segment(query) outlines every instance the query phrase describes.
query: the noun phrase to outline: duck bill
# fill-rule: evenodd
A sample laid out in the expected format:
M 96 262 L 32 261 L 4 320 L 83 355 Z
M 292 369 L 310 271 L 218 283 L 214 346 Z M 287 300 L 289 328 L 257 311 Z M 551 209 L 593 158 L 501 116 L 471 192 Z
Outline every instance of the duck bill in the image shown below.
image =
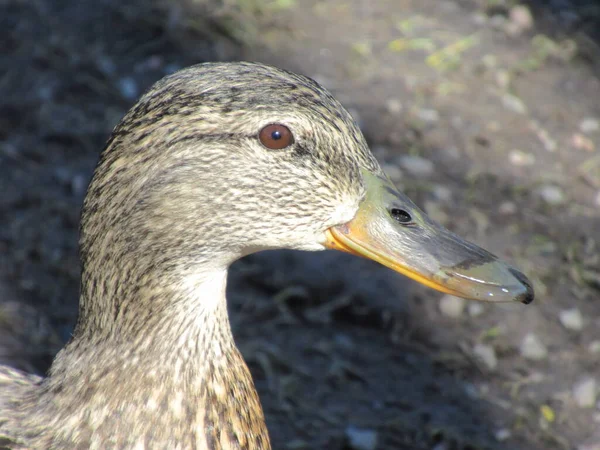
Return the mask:
M 372 259 L 425 285 L 445 293 L 469 299 L 499 302 L 517 301 L 527 304 L 533 300 L 534 294 L 531 283 L 525 275 L 480 247 L 461 238 L 432 220 L 414 205 L 410 199 L 396 189 L 389 179 L 363 170 L 366 193 L 354 218 L 350 222 L 327 229 L 327 247 Z

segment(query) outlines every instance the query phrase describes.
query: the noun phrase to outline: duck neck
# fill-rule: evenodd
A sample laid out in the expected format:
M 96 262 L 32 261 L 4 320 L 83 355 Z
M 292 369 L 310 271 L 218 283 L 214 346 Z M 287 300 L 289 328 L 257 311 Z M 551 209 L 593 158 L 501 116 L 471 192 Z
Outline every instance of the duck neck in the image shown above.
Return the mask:
M 217 270 L 179 279 L 162 288 L 147 286 L 128 293 L 136 308 L 127 313 L 129 303 L 123 303 L 116 314 L 113 327 L 91 322 L 89 317 L 80 322 L 72 340 L 55 359 L 44 392 L 54 396 L 53 402 L 41 399 L 44 405 L 60 404 L 64 407 L 58 412 L 48 411 L 50 417 L 68 411 L 69 416 L 63 418 L 65 423 L 72 423 L 76 417 L 82 428 L 97 434 L 112 433 L 114 429 L 113 416 L 106 416 L 105 411 L 121 411 L 119 428 L 133 430 L 126 436 L 117 436 L 123 446 L 142 441 L 149 436 L 168 447 L 186 442 L 202 443 L 198 448 L 270 448 L 262 409 L 249 371 L 234 342 L 229 323 L 225 298 L 226 270 Z M 87 298 L 90 306 L 101 300 Z M 93 327 L 104 332 L 89 333 Z M 90 416 L 95 418 L 93 423 L 86 421 Z
M 215 362 L 236 349 L 230 326 L 225 295 L 227 269 L 210 269 L 187 273 L 179 269 L 176 275 L 165 270 L 134 278 L 128 276 L 126 280 L 115 277 L 112 284 L 83 276 L 83 285 L 80 303 L 80 314 L 73 338 L 68 347 L 81 348 L 92 352 L 105 347 L 116 348 L 132 357 L 143 359 L 147 356 L 157 363 L 170 367 L 178 360 L 200 369 L 207 361 Z

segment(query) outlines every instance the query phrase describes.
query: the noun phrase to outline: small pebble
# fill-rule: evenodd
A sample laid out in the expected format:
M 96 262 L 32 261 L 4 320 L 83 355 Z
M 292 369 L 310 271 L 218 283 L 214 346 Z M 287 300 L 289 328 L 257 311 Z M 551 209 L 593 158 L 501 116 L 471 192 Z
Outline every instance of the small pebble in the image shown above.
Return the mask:
M 592 117 L 588 117 L 588 118 L 583 119 L 579 126 L 580 131 L 587 134 L 598 132 L 600 129 L 600 121 L 597 119 Z
M 378 435 L 375 430 L 367 429 L 362 429 L 351 426 L 348 426 L 345 431 L 348 442 L 350 448 L 354 450 L 374 450 L 377 445 Z
M 506 93 L 502 97 L 502 102 L 505 108 L 513 112 L 520 114 L 524 114 L 527 112 L 527 108 L 521 99 L 511 94 Z
M 433 196 L 438 200 L 446 202 L 447 201 L 451 200 L 452 196 L 452 191 L 448 188 L 445 186 L 435 184 L 432 190 L 432 192 Z
M 461 158 L 461 154 L 458 148 L 456 147 L 448 147 L 443 150 L 443 153 L 451 159 L 457 160 Z M 459 119 L 458 117 L 453 119 L 453 121 L 460 122 L 460 117 Z
M 544 185 L 539 188 L 538 191 L 539 196 L 548 204 L 554 206 L 562 204 L 567 200 L 563 191 L 560 187 L 553 185 Z
M 440 311 L 444 316 L 454 318 L 458 318 L 462 316 L 465 307 L 466 301 L 465 299 L 446 294 L 442 297 L 440 301 L 439 306 Z
M 497 67 L 498 63 L 497 57 L 495 55 L 491 54 L 483 55 L 482 62 L 486 69 L 493 69 Z
M 72 177 L 71 183 L 71 191 L 75 196 L 80 197 L 85 194 L 88 182 L 88 178 L 81 174 L 77 174 Z
M 511 215 L 516 213 L 517 211 L 517 206 L 514 202 L 508 201 L 504 201 L 506 202 L 501 203 L 499 207 L 499 213 L 505 215 Z
M 538 138 L 542 143 L 546 151 L 550 152 L 554 152 L 557 150 L 558 146 L 557 142 L 550 136 L 549 132 L 545 129 L 536 121 L 532 120 L 530 123 L 529 128 L 535 133 Z
M 595 145 L 593 141 L 589 138 L 579 133 L 575 133 L 571 138 L 571 143 L 575 148 L 589 152 L 593 152 L 595 149 Z
M 413 156 L 407 155 L 400 158 L 400 165 L 412 175 L 418 177 L 425 176 L 429 176 L 433 174 L 434 170 L 434 166 L 432 162 L 426 159 L 419 156 Z
M 487 345 L 483 344 L 476 344 L 473 349 L 474 355 L 490 370 L 494 370 L 497 366 L 498 362 L 495 350 L 492 346 Z
M 588 351 L 595 354 L 598 353 L 600 353 L 600 340 L 596 340 L 591 342 L 590 343 L 588 346 Z
M 494 436 L 498 442 L 503 442 L 510 438 L 512 434 L 510 430 L 505 428 L 503 428 L 498 430 L 494 433 Z
M 512 36 L 516 36 L 520 35 L 529 30 L 533 27 L 534 22 L 533 17 L 528 7 L 524 5 L 516 5 L 511 8 L 509 14 L 509 21 L 505 29 L 508 34 Z
M 511 77 L 508 71 L 504 70 L 498 70 L 496 73 L 496 82 L 500 88 L 505 89 L 507 89 L 510 84 L 511 80 Z
M 465 393 L 469 398 L 473 399 L 477 399 L 481 396 L 479 396 L 479 392 L 477 388 L 474 384 L 470 383 L 465 383 L 464 388 Z
M 471 318 L 472 317 L 477 317 L 483 314 L 483 313 L 485 309 L 483 304 L 479 302 L 470 302 L 468 306 L 468 312 Z
M 423 121 L 429 123 L 434 123 L 438 121 L 439 119 L 439 113 L 437 110 L 431 109 L 421 109 L 417 111 L 417 116 Z
M 487 15 L 484 14 L 479 12 L 477 12 L 473 14 L 472 19 L 474 24 L 480 26 L 484 26 L 487 22 Z
M 133 78 L 129 77 L 125 77 L 120 79 L 118 83 L 119 89 L 123 97 L 128 100 L 133 100 L 137 98 L 139 94 L 139 90 L 138 86 L 136 82 Z
M 403 106 L 401 102 L 396 98 L 391 98 L 386 101 L 386 107 L 389 113 L 396 115 L 402 112 L 403 108 Z
M 578 308 L 574 308 L 570 309 L 564 310 L 559 313 L 559 319 L 562 325 L 566 328 L 573 331 L 580 331 L 583 327 L 583 318 L 581 313 Z
M 573 397 L 577 405 L 581 408 L 593 408 L 596 403 L 596 383 L 595 379 L 590 377 L 582 380 L 575 384 L 573 388 Z
M 111 58 L 107 56 L 102 55 L 96 58 L 96 62 L 100 71 L 107 75 L 114 75 L 116 72 L 116 66 L 115 62 Z
M 523 357 L 527 359 L 539 361 L 544 359 L 548 356 L 548 351 L 546 347 L 536 335 L 532 333 L 530 333 L 525 336 L 520 346 L 520 351 Z
M 509 152 L 509 161 L 514 165 L 519 167 L 532 166 L 535 162 L 535 155 L 521 151 L 516 149 Z

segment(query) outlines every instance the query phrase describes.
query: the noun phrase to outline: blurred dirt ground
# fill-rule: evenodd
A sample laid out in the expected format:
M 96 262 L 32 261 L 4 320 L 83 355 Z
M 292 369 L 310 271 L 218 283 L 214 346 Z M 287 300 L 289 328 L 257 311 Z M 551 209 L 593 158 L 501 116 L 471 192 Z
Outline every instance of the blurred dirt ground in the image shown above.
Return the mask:
M 80 206 L 96 159 L 113 126 L 145 88 L 165 74 L 194 63 L 211 60 L 248 59 L 264 61 L 307 74 L 331 89 L 359 121 L 375 154 L 398 185 L 440 222 L 513 262 L 534 279 L 538 297 L 531 306 L 469 304 L 432 292 L 369 262 L 334 253 L 268 252 L 235 263 L 228 284 L 232 323 L 237 340 L 251 368 L 264 405 L 274 449 L 572 449 L 600 449 L 600 411 L 597 397 L 600 380 L 600 90 L 598 56 L 599 4 L 581 1 L 517 2 L 498 0 L 347 0 L 315 1 L 311 0 L 133 1 L 3 0 L 0 7 L 0 361 L 42 373 L 68 336 L 76 316 L 78 281 L 77 232 Z

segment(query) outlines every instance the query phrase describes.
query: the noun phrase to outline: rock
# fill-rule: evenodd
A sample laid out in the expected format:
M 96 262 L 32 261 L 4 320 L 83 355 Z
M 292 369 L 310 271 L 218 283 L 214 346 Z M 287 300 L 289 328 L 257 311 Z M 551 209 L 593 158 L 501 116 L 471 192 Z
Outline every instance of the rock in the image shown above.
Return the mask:
M 590 343 L 588 346 L 588 351 L 591 353 L 600 353 L 600 340 L 596 340 L 591 342 Z
M 559 313 L 559 319 L 562 325 L 566 328 L 573 331 L 580 331 L 583 327 L 583 318 L 581 313 L 578 308 L 574 308 L 570 309 L 564 310 Z
M 535 162 L 535 155 L 521 151 L 516 149 L 509 152 L 509 161 L 514 165 L 520 167 L 532 166 Z
M 560 187 L 553 185 L 543 185 L 537 191 L 539 196 L 548 204 L 554 206 L 563 204 L 566 200 L 566 197 L 563 191 Z
M 102 73 L 109 76 L 113 76 L 116 72 L 117 67 L 114 61 L 109 57 L 104 55 L 100 55 L 95 58 L 98 67 Z
M 419 109 L 416 114 L 419 119 L 427 123 L 434 123 L 438 121 L 439 119 L 439 113 L 437 110 L 431 109 Z
M 506 93 L 502 97 L 502 102 L 505 108 L 513 112 L 520 114 L 524 114 L 527 112 L 527 108 L 521 99 L 511 94 Z
M 496 82 L 501 89 L 506 89 L 510 86 L 511 78 L 510 73 L 506 70 L 498 70 L 496 73 Z
M 491 346 L 483 344 L 476 344 L 473 349 L 473 353 L 488 369 L 493 370 L 496 368 L 498 363 L 495 351 L 495 349 Z
M 400 166 L 408 171 L 412 175 L 416 177 L 429 176 L 433 174 L 434 170 L 434 166 L 432 162 L 426 159 L 419 156 L 414 156 L 407 155 L 400 157 Z
M 495 439 L 499 442 L 503 442 L 509 439 L 512 435 L 511 431 L 509 429 L 503 428 L 498 430 L 494 433 L 494 435 Z
M 461 158 L 461 154 L 458 148 L 456 147 L 447 147 L 443 149 L 443 154 L 449 158 L 455 160 L 457 160 Z M 460 118 L 457 117 L 452 120 L 460 121 Z
M 435 198 L 440 201 L 446 202 L 452 199 L 452 191 L 448 188 L 445 186 L 437 184 L 433 186 L 432 193 Z
M 589 138 L 579 133 L 575 133 L 571 138 L 571 143 L 575 148 L 589 152 L 593 152 L 595 149 L 595 145 L 593 141 Z
M 403 106 L 399 99 L 395 98 L 391 98 L 386 101 L 386 105 L 387 111 L 391 114 L 396 115 L 400 114 L 403 110 Z
M 488 20 L 488 16 L 480 12 L 477 12 L 472 15 L 472 20 L 475 25 L 482 26 L 486 24 Z
M 536 120 L 532 120 L 529 126 L 531 130 L 535 133 L 538 138 L 542 143 L 546 151 L 551 152 L 555 152 L 558 147 L 556 140 L 551 137 L 548 131 L 541 126 Z
M 514 202 L 508 201 L 504 201 L 506 202 L 501 203 L 498 210 L 500 214 L 505 215 L 511 215 L 516 213 L 517 211 L 517 206 Z
M 449 449 L 447 444 L 443 442 L 441 442 L 437 444 L 431 449 L 434 450 L 447 450 Z
M 592 117 L 588 117 L 584 119 L 583 119 L 579 125 L 579 128 L 581 132 L 588 134 L 594 133 L 600 131 L 600 121 L 597 119 Z
M 71 190 L 73 194 L 77 197 L 83 197 L 86 191 L 89 179 L 82 174 L 77 174 L 72 177 L 71 183 Z
M 466 301 L 465 299 L 446 294 L 442 297 L 440 301 L 439 306 L 440 311 L 444 316 L 454 318 L 458 318 L 462 316 Z
M 505 30 L 510 36 L 518 36 L 529 30 L 533 27 L 534 21 L 533 17 L 528 7 L 524 5 L 516 5 L 511 8 L 509 12 L 509 21 L 506 25 Z
M 547 348 L 535 334 L 530 333 L 525 336 L 520 346 L 520 351 L 523 357 L 527 359 L 534 360 L 538 361 L 546 358 L 548 354 Z
M 367 429 L 362 429 L 351 426 L 346 428 L 345 432 L 349 447 L 354 450 L 374 450 L 377 445 L 378 435 L 375 430 Z
M 139 88 L 136 81 L 130 77 L 124 77 L 119 80 L 118 84 L 119 90 L 124 98 L 128 100 L 132 100 L 136 99 L 139 95 Z
M 575 384 L 573 388 L 573 397 L 576 404 L 581 408 L 593 408 L 596 403 L 596 383 L 595 379 L 590 377 L 582 380 Z
M 485 309 L 483 304 L 478 302 L 470 302 L 468 306 L 468 312 L 471 318 L 472 317 L 477 317 L 481 315 L 484 311 Z

